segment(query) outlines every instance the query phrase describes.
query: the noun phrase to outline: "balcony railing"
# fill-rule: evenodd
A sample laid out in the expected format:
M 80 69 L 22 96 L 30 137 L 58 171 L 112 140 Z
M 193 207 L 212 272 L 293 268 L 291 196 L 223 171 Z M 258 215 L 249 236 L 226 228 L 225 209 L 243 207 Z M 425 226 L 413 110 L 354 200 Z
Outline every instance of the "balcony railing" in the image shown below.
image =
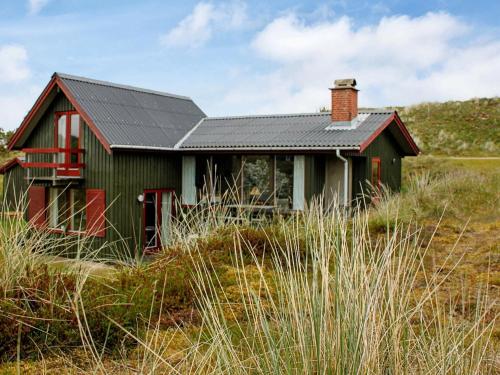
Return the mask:
M 75 163 L 71 161 L 73 155 L 78 155 L 77 159 L 82 160 L 81 154 L 85 153 L 84 149 L 49 148 L 26 148 L 22 150 L 26 154 L 25 161 L 21 164 L 27 171 L 26 179 L 48 179 L 52 180 L 74 178 L 81 178 L 81 169 L 85 168 L 85 164 L 80 162 Z M 65 162 L 60 162 L 61 158 Z

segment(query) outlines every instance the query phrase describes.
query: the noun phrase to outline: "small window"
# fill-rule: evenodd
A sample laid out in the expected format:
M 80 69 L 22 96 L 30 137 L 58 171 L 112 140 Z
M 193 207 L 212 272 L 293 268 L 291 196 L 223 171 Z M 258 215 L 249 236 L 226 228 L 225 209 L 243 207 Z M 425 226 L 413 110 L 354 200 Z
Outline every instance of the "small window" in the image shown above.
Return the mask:
M 67 226 L 67 222 L 66 218 L 68 209 L 67 195 L 64 189 L 58 188 L 50 188 L 49 191 L 48 214 L 49 212 L 48 219 L 49 227 L 53 229 L 65 230 Z
M 381 162 L 380 158 L 376 157 L 375 156 L 372 160 L 371 177 L 371 181 L 373 188 L 378 189 L 381 187 Z
M 75 111 L 67 111 L 65 112 L 56 112 L 56 120 L 55 124 L 56 128 L 55 133 L 56 136 L 54 144 L 55 148 L 58 148 L 57 159 L 58 166 L 57 171 L 58 175 L 71 176 L 76 176 L 80 175 L 79 164 L 82 163 L 82 156 L 80 153 L 83 143 L 81 120 L 79 114 Z
M 86 198 L 85 191 L 81 189 L 75 189 L 49 188 L 48 216 L 49 228 L 65 231 L 74 231 L 83 232 L 86 228 Z

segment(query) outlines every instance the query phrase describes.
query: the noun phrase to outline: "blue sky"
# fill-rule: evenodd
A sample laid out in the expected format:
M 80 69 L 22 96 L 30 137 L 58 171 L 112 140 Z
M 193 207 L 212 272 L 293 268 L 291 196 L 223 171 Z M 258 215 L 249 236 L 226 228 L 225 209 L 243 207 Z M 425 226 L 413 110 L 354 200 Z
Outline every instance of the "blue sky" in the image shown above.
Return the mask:
M 369 106 L 407 105 L 424 101 L 439 101 L 500 95 L 500 6 L 498 1 L 396 1 L 242 1 L 154 1 L 0 0 L 0 128 L 15 129 L 55 70 L 62 72 L 191 96 L 208 115 L 218 115 L 317 111 L 322 106 L 329 105 L 329 88 L 335 78 L 356 77 L 360 91 L 360 105 Z

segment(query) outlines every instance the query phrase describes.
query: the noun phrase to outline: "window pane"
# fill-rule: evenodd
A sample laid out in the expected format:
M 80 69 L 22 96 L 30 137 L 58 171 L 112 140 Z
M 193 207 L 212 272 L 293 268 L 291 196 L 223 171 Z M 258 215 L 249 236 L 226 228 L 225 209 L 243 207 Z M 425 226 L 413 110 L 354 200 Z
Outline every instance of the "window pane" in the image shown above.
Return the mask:
M 293 202 L 293 182 L 294 160 L 293 156 L 276 156 L 276 202 L 278 207 L 283 208 L 291 209 Z
M 63 115 L 59 117 L 58 122 L 58 129 L 57 147 L 60 148 L 66 148 L 66 115 Z M 65 161 L 65 153 L 58 153 L 58 163 L 64 163 Z
M 67 196 L 67 192 L 62 189 L 58 189 L 58 222 L 57 227 L 61 229 L 63 229 L 67 226 L 68 208 Z
M 58 188 L 49 188 L 49 225 L 51 228 L 62 229 L 64 230 L 68 223 L 67 222 L 68 211 L 67 192 L 62 189 Z
M 81 189 L 72 189 L 71 192 L 71 215 L 72 219 L 71 222 L 71 230 L 78 231 L 85 231 L 86 227 L 86 200 L 85 191 Z
M 79 147 L 80 124 L 80 118 L 78 114 L 73 114 L 75 115 L 71 115 L 71 134 L 70 145 L 71 149 L 78 149 Z M 76 153 L 72 153 L 71 156 L 71 163 L 78 163 L 78 154 Z
M 274 160 L 272 156 L 246 156 L 243 166 L 243 195 L 244 203 L 248 204 L 265 205 L 273 205 L 273 169 Z
M 169 244 L 171 237 L 171 221 L 172 197 L 172 192 L 162 192 L 161 209 L 161 242 L 164 247 Z
M 57 204 L 57 189 L 53 188 L 49 188 L 49 200 L 48 215 L 48 219 L 49 227 L 53 228 L 57 228 L 57 221 L 58 223 L 57 216 L 58 209 Z
M 240 196 L 241 182 L 240 178 L 241 172 L 241 156 L 228 155 L 222 156 L 196 156 L 195 177 L 195 183 L 197 191 L 197 198 L 199 202 L 220 202 L 223 196 L 225 202 L 232 202 L 236 203 L 240 201 Z

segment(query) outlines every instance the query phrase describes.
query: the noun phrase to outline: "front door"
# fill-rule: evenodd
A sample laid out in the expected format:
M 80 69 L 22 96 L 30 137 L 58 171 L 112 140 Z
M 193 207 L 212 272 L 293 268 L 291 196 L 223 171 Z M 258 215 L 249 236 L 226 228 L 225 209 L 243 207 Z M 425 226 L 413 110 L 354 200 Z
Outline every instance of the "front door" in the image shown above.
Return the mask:
M 143 219 L 144 229 L 143 233 L 144 237 L 144 249 L 148 251 L 155 251 L 168 244 L 171 238 L 171 232 L 173 200 L 173 190 L 162 189 L 160 190 L 146 190 L 144 193 L 144 221 Z

